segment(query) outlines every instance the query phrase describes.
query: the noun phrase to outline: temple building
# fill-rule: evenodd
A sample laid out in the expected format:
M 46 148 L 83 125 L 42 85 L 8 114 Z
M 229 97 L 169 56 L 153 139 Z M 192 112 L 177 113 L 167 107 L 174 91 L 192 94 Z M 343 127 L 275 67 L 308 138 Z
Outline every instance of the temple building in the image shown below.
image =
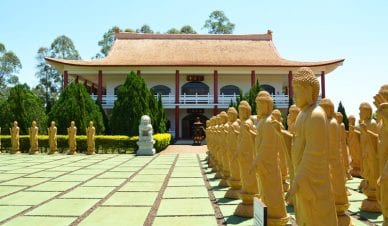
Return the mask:
M 46 58 L 46 61 L 62 73 L 64 80 L 64 87 L 70 82 L 83 83 L 88 89 L 93 98 L 99 100 L 104 108 L 109 113 L 113 107 L 118 87 L 124 83 L 126 77 L 130 71 L 135 71 L 138 76 L 142 76 L 150 88 L 156 93 L 162 94 L 162 98 L 170 126 L 170 131 L 177 138 L 191 138 L 192 133 L 191 126 L 198 115 L 204 121 L 220 111 L 227 109 L 231 101 L 236 99 L 240 90 L 245 94 L 258 79 L 262 87 L 271 93 L 277 107 L 281 109 L 287 109 L 289 98 L 293 92 L 291 83 L 293 74 L 299 67 L 306 66 L 311 68 L 320 79 L 321 83 L 321 97 L 325 97 L 325 76 L 343 64 L 344 59 L 313 62 L 305 62 L 288 60 L 280 57 L 272 40 L 272 31 L 262 34 L 249 34 L 245 35 L 223 34 L 145 34 L 121 32 L 115 32 L 115 41 L 107 57 L 102 59 L 88 60 L 67 60 L 55 58 Z

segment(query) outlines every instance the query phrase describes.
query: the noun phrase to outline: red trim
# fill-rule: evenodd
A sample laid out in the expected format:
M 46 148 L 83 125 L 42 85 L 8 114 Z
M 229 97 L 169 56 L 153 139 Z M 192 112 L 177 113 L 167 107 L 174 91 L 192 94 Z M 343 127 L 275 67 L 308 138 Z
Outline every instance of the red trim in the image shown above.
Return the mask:
M 179 120 L 179 106 L 177 106 L 179 105 L 175 106 L 175 137 L 177 140 L 180 136 L 179 135 L 179 130 L 180 126 L 178 125 L 180 125 Z
M 214 104 L 218 104 L 218 71 L 216 70 L 214 70 L 214 77 L 213 75 L 214 81 Z
M 305 63 L 301 62 L 301 64 L 297 65 L 296 64 L 284 65 L 280 65 L 276 64 L 272 65 L 259 64 L 255 65 L 219 65 L 203 64 L 197 65 L 199 64 L 189 65 L 191 64 L 172 65 L 174 64 L 168 65 L 156 65 L 158 64 L 152 65 L 116 65 L 118 64 L 102 65 L 98 64 L 92 65 L 85 65 L 78 63 L 63 62 L 63 61 L 51 59 L 49 58 L 45 58 L 45 60 L 53 62 L 61 63 L 61 64 L 74 66 L 95 67 L 207 67 L 260 67 L 293 67 L 296 69 L 300 67 L 314 67 L 325 66 L 344 62 L 345 59 L 335 60 L 330 62 L 324 63 Z
M 218 113 L 218 106 L 216 105 L 215 104 L 214 109 L 213 115 L 216 116 Z
M 179 83 L 179 74 L 180 76 L 179 70 L 176 70 L 175 77 L 175 103 L 178 104 L 179 104 L 180 86 Z
M 288 92 L 289 98 L 292 98 L 293 96 L 293 87 L 292 83 L 293 77 L 292 71 L 289 71 L 288 76 Z
M 103 77 L 102 70 L 99 70 L 98 73 L 98 85 L 97 96 L 98 94 L 97 99 L 100 104 L 102 101 L 102 81 Z
M 255 84 L 256 80 L 256 75 L 254 70 L 252 70 L 251 73 L 251 86 L 252 88 Z
M 325 73 L 323 70 L 321 73 L 321 94 L 322 98 L 325 98 Z
M 141 76 L 141 71 L 139 70 L 137 70 L 137 75 L 140 76 Z
M 64 84 L 63 83 L 63 88 L 66 88 L 68 84 L 68 72 L 66 69 L 64 72 L 64 77 L 63 82 Z

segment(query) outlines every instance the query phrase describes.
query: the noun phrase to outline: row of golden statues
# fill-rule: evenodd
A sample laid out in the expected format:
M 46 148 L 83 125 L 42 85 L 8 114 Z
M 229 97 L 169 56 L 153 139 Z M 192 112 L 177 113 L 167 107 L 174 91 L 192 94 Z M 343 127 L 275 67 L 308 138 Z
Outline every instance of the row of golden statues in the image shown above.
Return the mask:
M 30 146 L 29 154 L 39 154 L 39 148 L 38 141 L 39 129 L 37 125 L 36 121 L 33 121 L 30 128 L 28 130 Z M 74 121 L 71 121 L 70 125 L 67 129 L 68 133 L 68 141 L 69 151 L 66 153 L 70 155 L 77 154 L 77 141 L 76 143 L 77 128 Z M 11 154 L 16 154 L 20 153 L 20 146 L 19 137 L 20 129 L 18 126 L 18 122 L 14 120 L 12 128 L 10 128 L 11 140 Z M 52 121 L 49 128 L 47 129 L 48 133 L 49 146 L 49 150 L 48 154 L 54 154 L 58 153 L 57 140 L 57 129 L 56 125 L 54 121 Z M 96 130 L 94 126 L 92 121 L 90 121 L 89 125 L 86 129 L 87 143 L 87 150 L 86 154 L 90 155 L 95 154 L 95 134 Z
M 299 68 L 293 78 L 294 96 L 295 105 L 291 106 L 287 118 L 287 131 L 282 124 L 281 113 L 277 110 L 273 110 L 273 101 L 271 95 L 265 91 L 259 92 L 256 98 L 257 118 L 251 117 L 251 108 L 247 101 L 241 101 L 238 107 L 238 112 L 232 107 L 207 121 L 206 137 L 209 150 L 208 163 L 216 173 L 214 178 L 221 178 L 220 185 L 231 187 L 225 194 L 226 198 L 243 200 L 237 207 L 234 214 L 238 216 L 253 217 L 253 199 L 256 195 L 267 207 L 267 225 L 285 225 L 288 221 L 286 203 L 294 206 L 297 225 L 331 226 L 338 225 L 343 226 L 353 225 L 349 216 L 345 214 L 349 206 L 348 196 L 350 194 L 345 185 L 346 181 L 354 176 L 362 176 L 361 189 L 367 197 L 362 203 L 361 210 L 373 212 L 382 212 L 384 216 L 384 226 L 388 226 L 388 85 L 382 86 L 379 92 L 374 98 L 374 103 L 378 109 L 377 122 L 372 119 L 372 107 L 367 103 L 360 104 L 360 124 L 356 128 L 354 115 L 349 117 L 349 132 L 345 130 L 342 114 L 334 111 L 334 105 L 330 99 L 322 99 L 318 105 L 319 82 L 310 68 Z

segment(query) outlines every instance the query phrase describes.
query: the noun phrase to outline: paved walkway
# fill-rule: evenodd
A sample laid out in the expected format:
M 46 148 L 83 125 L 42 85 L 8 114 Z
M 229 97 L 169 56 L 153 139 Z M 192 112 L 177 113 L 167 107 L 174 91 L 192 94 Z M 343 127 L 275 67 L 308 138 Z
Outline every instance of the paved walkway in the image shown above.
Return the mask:
M 132 155 L 96 155 L 92 156 L 80 155 L 73 156 L 61 155 L 50 156 L 46 155 L 18 155 L 0 154 L 0 224 L 9 225 L 28 225 L 51 226 L 74 225 L 129 225 L 133 226 L 150 225 L 164 226 L 163 225 L 207 226 L 227 224 L 232 225 L 253 225 L 252 219 L 239 218 L 232 215 L 235 208 L 239 201 L 223 198 L 226 188 L 217 187 L 219 180 L 212 179 L 214 175 L 206 167 L 205 157 L 206 146 L 196 147 L 179 145 L 171 146 L 161 154 L 153 157 L 136 157 Z M 363 196 L 352 189 L 352 204 L 350 209 L 357 216 L 364 216 L 357 211 Z M 368 215 L 367 218 L 378 222 L 382 216 L 377 215 L 373 216 Z M 355 180 L 349 183 L 350 187 L 354 187 L 359 182 Z M 356 221 L 356 225 L 366 225 L 360 221 Z

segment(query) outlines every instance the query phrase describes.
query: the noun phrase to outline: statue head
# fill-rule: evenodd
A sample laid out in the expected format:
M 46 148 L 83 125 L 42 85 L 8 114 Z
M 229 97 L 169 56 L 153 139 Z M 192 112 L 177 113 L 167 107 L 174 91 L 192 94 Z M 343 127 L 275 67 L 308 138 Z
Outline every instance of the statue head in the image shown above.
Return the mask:
M 89 124 L 90 127 L 93 127 L 93 121 L 90 121 Z
M 343 116 L 341 112 L 336 112 L 336 119 L 339 124 L 341 124 L 343 121 Z
M 32 127 L 35 127 L 37 123 L 35 122 L 37 121 L 32 121 Z
M 75 122 L 73 121 L 71 121 L 71 127 L 74 127 L 75 126 Z
M 239 108 L 239 118 L 243 121 L 247 120 L 251 115 L 251 107 L 247 101 L 241 101 L 238 108 Z
M 141 118 L 141 122 L 140 120 L 141 125 L 147 125 L 151 124 L 151 118 L 147 115 L 143 115 Z
M 334 113 L 335 113 L 334 110 L 334 105 L 333 103 L 330 99 L 326 98 L 325 98 L 320 101 L 320 105 L 324 110 L 327 116 L 327 118 L 331 119 L 331 118 L 335 116 Z
M 54 127 L 55 125 L 55 121 L 51 121 L 51 126 Z
M 354 115 L 349 115 L 348 119 L 349 125 L 355 126 L 355 123 L 356 119 Z
M 270 94 L 266 91 L 260 91 L 257 95 L 255 100 L 257 113 L 260 119 L 260 116 L 267 115 L 271 114 L 273 107 L 273 100 Z
M 294 104 L 292 105 L 291 105 L 288 111 L 289 111 L 288 115 L 287 116 L 287 120 L 288 126 L 291 122 L 292 124 L 296 119 L 300 111 L 300 109 Z
M 272 119 L 278 121 L 278 122 L 282 122 L 282 117 L 281 113 L 278 109 L 274 109 L 271 114 Z
M 18 122 L 16 121 L 14 121 L 13 124 L 15 127 L 18 126 Z
M 206 120 L 206 127 L 210 127 L 210 119 L 208 120 Z
M 220 115 L 220 122 L 221 124 L 225 124 L 228 120 L 228 116 L 226 112 L 225 111 L 221 111 L 219 115 Z
M 314 73 L 310 68 L 306 67 L 302 67 L 297 70 L 295 75 L 294 75 L 292 83 L 293 83 L 294 93 L 294 100 L 297 106 L 302 109 L 303 108 L 307 106 L 309 106 L 313 104 L 317 101 L 319 93 L 319 82 Z
M 360 121 L 368 120 L 372 118 L 372 108 L 370 104 L 366 102 L 362 102 L 360 105 L 359 110 Z
M 384 97 L 385 102 L 388 102 L 388 84 L 386 84 L 382 86 L 381 87 L 379 91 L 379 94 L 382 95 L 383 99 Z
M 228 119 L 230 122 L 234 122 L 237 118 L 238 115 L 237 110 L 233 107 L 229 107 L 227 112 L 228 118 Z

